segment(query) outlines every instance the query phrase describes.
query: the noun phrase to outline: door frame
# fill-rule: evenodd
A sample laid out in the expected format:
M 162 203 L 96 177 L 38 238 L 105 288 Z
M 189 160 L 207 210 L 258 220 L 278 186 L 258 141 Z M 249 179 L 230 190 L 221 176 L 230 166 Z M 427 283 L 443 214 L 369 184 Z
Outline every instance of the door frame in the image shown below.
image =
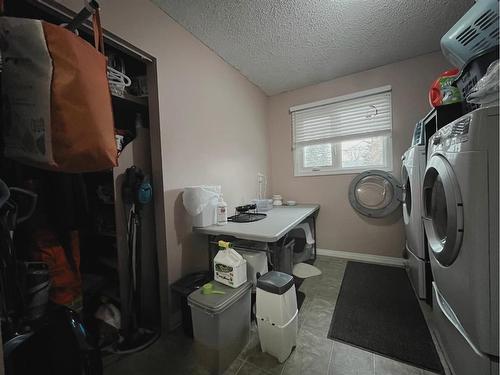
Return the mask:
M 155 239 L 158 268 L 158 279 L 159 303 L 161 318 L 161 334 L 167 334 L 169 325 L 169 294 L 162 292 L 169 289 L 168 276 L 167 239 L 166 217 L 165 174 L 163 168 L 159 104 L 157 62 L 157 58 L 145 52 L 105 29 L 103 29 L 104 42 L 128 55 L 144 62 L 147 69 L 148 101 L 151 159 L 154 209 L 155 229 Z M 45 12 L 56 16 L 67 22 L 75 17 L 77 13 L 54 0 L 25 0 L 29 3 Z M 91 20 L 87 20 L 82 23 L 80 28 L 92 34 L 93 29 Z

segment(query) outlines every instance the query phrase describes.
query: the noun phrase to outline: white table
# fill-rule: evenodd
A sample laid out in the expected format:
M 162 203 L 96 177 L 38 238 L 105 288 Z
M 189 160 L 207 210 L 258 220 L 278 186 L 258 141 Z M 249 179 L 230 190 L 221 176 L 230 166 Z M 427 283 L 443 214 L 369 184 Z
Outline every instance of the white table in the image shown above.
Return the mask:
M 307 218 L 312 217 L 313 221 L 313 235 L 316 240 L 316 232 L 315 219 L 320 207 L 318 204 L 302 204 L 294 206 L 287 206 L 275 207 L 271 210 L 266 212 L 267 216 L 263 219 L 255 222 L 243 223 L 228 222 L 227 224 L 222 226 L 216 225 L 200 228 L 192 228 L 197 233 L 209 235 L 209 267 L 211 267 L 212 257 L 212 249 L 213 240 L 218 236 L 229 236 L 240 239 L 269 243 L 276 243 L 283 239 L 287 233 Z M 315 240 L 314 251 L 314 255 L 316 258 L 316 242 Z M 209 268 L 210 272 L 213 270 Z

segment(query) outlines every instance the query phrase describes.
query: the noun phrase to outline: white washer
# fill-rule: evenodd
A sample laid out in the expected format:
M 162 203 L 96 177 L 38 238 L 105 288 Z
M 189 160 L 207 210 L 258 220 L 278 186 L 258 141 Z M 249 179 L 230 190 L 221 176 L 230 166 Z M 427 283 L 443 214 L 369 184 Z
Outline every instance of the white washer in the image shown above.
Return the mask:
M 422 198 L 421 187 L 426 165 L 426 156 L 425 145 L 414 145 L 405 152 L 402 158 L 402 169 L 401 173 L 403 188 L 403 214 L 406 236 L 406 247 L 409 256 L 406 267 L 411 282 L 418 297 L 424 299 L 427 297 L 428 281 L 426 274 L 428 266 L 428 259 L 426 252 L 424 229 L 422 218 Z
M 498 158 L 499 128 L 498 107 L 478 109 L 443 127 L 430 140 L 428 162 L 423 183 L 424 226 L 428 241 L 433 277 L 434 316 L 444 351 L 455 374 L 493 374 L 498 368 L 498 282 L 499 244 L 498 235 L 499 183 Z

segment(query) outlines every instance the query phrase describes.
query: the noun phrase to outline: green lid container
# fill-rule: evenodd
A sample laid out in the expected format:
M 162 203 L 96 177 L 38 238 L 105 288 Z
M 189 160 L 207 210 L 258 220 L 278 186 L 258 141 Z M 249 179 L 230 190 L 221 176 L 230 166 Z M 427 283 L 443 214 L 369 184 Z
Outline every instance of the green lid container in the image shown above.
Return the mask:
M 201 288 L 190 294 L 188 298 L 188 303 L 191 309 L 194 335 L 194 351 L 198 361 L 207 369 L 211 375 L 221 375 L 238 356 L 248 342 L 250 334 L 251 282 L 246 282 L 238 288 L 232 288 L 215 281 L 211 281 L 215 290 L 224 292 L 224 294 L 203 294 Z
M 225 294 L 203 294 L 201 288 L 190 294 L 188 298 L 188 304 L 204 310 L 209 313 L 216 314 L 220 314 L 243 296 L 253 285 L 248 281 L 237 288 L 230 287 L 216 281 L 211 281 L 215 290 L 223 292 Z

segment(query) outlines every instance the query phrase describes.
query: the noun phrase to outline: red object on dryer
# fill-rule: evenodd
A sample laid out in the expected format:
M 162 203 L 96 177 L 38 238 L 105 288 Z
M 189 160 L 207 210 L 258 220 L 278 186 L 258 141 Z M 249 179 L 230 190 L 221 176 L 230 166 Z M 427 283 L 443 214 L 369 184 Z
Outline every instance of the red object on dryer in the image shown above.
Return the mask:
M 432 107 L 437 107 L 441 106 L 454 103 L 461 102 L 462 100 L 461 94 L 457 87 L 452 85 L 459 73 L 459 69 L 456 68 L 443 72 L 433 83 L 429 91 L 429 101 Z

